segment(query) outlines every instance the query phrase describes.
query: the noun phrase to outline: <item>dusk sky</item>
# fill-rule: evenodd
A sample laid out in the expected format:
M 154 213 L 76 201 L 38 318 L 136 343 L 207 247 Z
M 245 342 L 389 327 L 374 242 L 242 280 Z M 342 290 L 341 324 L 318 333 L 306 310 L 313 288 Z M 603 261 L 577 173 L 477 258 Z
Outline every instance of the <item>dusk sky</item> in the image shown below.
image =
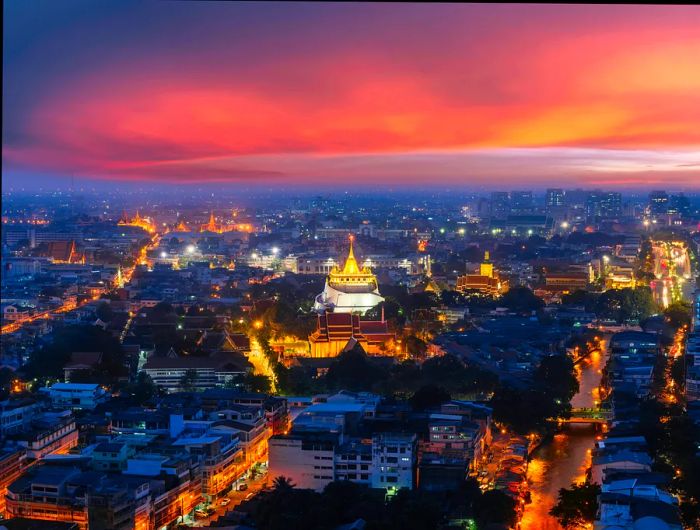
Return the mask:
M 14 186 L 65 178 L 166 183 L 229 183 L 296 185 L 448 185 L 497 187 L 546 186 L 700 188 L 700 8 L 693 6 L 576 6 L 311 3 L 119 2 L 7 0 L 4 7 L 3 96 L 3 183 Z

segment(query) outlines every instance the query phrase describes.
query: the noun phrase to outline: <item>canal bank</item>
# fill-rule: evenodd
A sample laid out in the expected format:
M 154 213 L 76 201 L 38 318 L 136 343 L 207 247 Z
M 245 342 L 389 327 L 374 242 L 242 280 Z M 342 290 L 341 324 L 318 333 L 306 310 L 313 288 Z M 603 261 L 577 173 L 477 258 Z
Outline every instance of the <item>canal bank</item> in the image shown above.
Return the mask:
M 546 441 L 534 451 L 528 466 L 527 475 L 531 500 L 525 507 L 520 524 L 521 530 L 557 530 L 562 528 L 554 517 L 549 515 L 549 511 L 556 502 L 559 490 L 584 481 L 591 462 L 591 454 L 597 434 L 593 425 L 573 425 L 565 425 L 551 440 Z M 588 358 L 577 365 L 579 384 L 579 391 L 572 400 L 572 408 L 596 407 L 599 403 L 598 388 L 600 384 L 603 369 L 607 360 L 607 348 L 603 348 L 601 352 L 593 352 Z

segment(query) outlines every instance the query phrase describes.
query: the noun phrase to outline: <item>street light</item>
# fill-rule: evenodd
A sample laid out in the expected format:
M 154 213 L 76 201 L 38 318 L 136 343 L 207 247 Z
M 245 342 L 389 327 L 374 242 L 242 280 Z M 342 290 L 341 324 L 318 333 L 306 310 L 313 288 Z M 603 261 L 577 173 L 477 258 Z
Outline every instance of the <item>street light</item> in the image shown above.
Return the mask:
M 195 252 L 196 248 L 194 245 L 188 245 L 186 248 L 186 253 L 188 254 L 192 254 Z
M 273 246 L 271 250 L 273 255 L 277 255 L 278 254 L 280 249 L 279 248 L 275 246 L 274 248 Z
M 567 221 L 563 221 L 561 224 L 561 228 L 565 230 L 569 228 L 570 225 L 569 224 Z

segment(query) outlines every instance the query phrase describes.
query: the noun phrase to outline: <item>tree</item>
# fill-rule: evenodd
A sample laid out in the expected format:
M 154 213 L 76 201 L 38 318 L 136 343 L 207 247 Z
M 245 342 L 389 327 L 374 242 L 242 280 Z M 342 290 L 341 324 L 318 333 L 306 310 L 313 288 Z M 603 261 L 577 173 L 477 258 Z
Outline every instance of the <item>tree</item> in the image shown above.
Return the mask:
M 154 383 L 151 378 L 147 373 L 142 371 L 137 376 L 135 381 L 127 387 L 127 392 L 131 394 L 135 403 L 140 406 L 151 401 L 152 398 L 158 394 L 158 387 Z
M 589 528 L 591 524 L 595 519 L 598 508 L 598 503 L 597 498 L 601 490 L 600 486 L 596 484 L 573 484 L 569 489 L 563 488 L 559 490 L 558 501 L 550 511 L 550 515 L 556 517 L 560 524 L 566 529 L 583 528 Z
M 2 367 L 0 370 L 0 400 L 4 400 L 10 395 L 12 388 L 12 383 L 16 376 L 15 372 L 11 369 L 7 367 Z
M 533 380 L 540 390 L 555 399 L 565 402 L 569 402 L 579 389 L 579 383 L 575 374 L 573 361 L 568 356 L 560 355 L 552 355 L 543 358 L 536 370 L 533 376 Z
M 427 346 L 426 342 L 417 337 L 413 335 L 409 335 L 405 340 L 406 348 L 407 352 L 412 356 L 421 359 L 426 357 L 427 351 Z
M 691 304 L 683 302 L 674 302 L 667 307 L 664 311 L 665 318 L 674 329 L 675 330 L 687 325 L 689 327 L 692 321 L 692 308 Z
M 257 374 L 247 373 L 244 379 L 244 384 L 249 392 L 264 393 L 268 394 L 271 393 L 272 387 L 271 381 L 269 377 L 261 374 Z
M 90 325 L 67 326 L 55 332 L 51 343 L 33 352 L 25 368 L 26 373 L 30 377 L 44 380 L 49 379 L 63 378 L 63 368 L 74 352 L 100 352 L 102 356 L 98 366 L 93 370 L 94 382 L 102 384 L 113 384 L 120 378 L 127 375 L 124 353 L 120 342 L 110 334 L 99 327 Z
M 295 485 L 291 478 L 283 476 L 277 476 L 273 481 L 272 485 L 274 489 L 280 492 L 287 492 L 295 487 Z
M 357 343 L 354 348 L 341 354 L 335 362 L 331 365 L 327 374 L 325 380 L 329 387 L 335 389 L 364 390 L 371 390 L 373 385 L 386 378 L 387 374 L 379 367 L 370 361 L 361 345 Z
M 188 369 L 183 375 L 180 380 L 180 387 L 184 390 L 182 391 L 190 392 L 195 390 L 196 380 L 197 382 L 198 376 L 196 369 Z
M 107 323 L 111 321 L 114 316 L 114 312 L 110 304 L 106 302 L 101 302 L 96 308 L 95 312 L 98 319 L 99 319 L 103 322 Z
M 515 500 L 503 492 L 498 490 L 491 490 L 484 493 L 476 504 L 475 509 L 475 515 L 478 528 L 486 527 L 491 524 L 497 524 L 506 525 L 510 528 L 514 527 L 516 521 Z
M 444 388 L 434 385 L 424 385 L 408 400 L 414 410 L 420 411 L 439 406 L 444 403 L 450 401 L 451 397 L 449 393 Z
M 514 287 L 505 293 L 499 300 L 499 305 L 506 307 L 514 311 L 521 312 L 527 312 L 536 311 L 542 308 L 545 304 L 543 300 L 535 295 L 528 287 Z

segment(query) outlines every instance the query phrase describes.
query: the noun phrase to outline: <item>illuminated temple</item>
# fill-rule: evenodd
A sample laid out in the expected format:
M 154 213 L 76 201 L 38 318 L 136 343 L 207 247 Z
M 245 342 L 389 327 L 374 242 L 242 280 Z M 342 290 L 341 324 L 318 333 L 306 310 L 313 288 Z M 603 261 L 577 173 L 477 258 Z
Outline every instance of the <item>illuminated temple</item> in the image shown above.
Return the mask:
M 141 217 L 137 209 L 135 216 L 133 218 L 129 218 L 125 210 L 117 224 L 120 226 L 127 226 L 138 227 L 150 233 L 155 232 L 155 227 L 153 222 L 150 218 L 146 217 Z
M 485 295 L 492 296 L 496 296 L 505 292 L 508 288 L 508 282 L 500 277 L 498 271 L 494 270 L 493 264 L 489 258 L 489 252 L 486 250 L 484 259 L 479 268 L 478 274 L 469 274 L 458 277 L 457 281 L 456 290 L 460 292 L 478 292 Z
M 331 312 L 340 313 L 356 313 L 363 314 L 385 300 L 380 295 L 376 278 L 368 267 L 360 268 L 354 256 L 353 247 L 353 239 L 351 235 L 348 255 L 342 270 L 337 267 L 333 268 L 327 278 L 323 292 L 316 297 L 314 308 L 319 313 Z

